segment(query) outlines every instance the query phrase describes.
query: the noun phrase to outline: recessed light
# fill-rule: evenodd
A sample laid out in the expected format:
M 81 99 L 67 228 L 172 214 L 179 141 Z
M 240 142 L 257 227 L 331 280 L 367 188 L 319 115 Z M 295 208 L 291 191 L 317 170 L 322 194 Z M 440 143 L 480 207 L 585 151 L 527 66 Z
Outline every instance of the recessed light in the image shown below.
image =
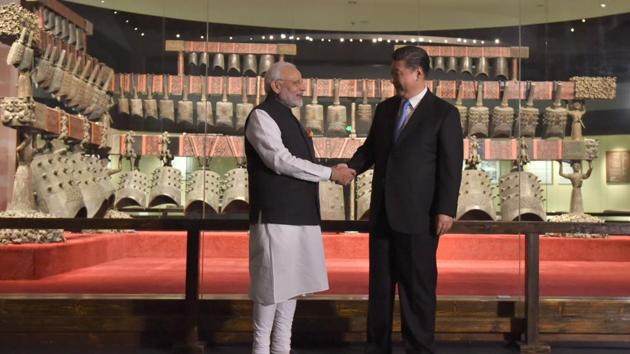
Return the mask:
M 144 36 L 146 34 L 143 32 L 139 35 Z
M 180 33 L 176 34 L 176 38 L 180 38 L 180 34 L 178 34 Z
M 269 37 L 270 40 L 273 40 L 274 38 L 273 34 L 272 36 L 271 34 Z
M 605 3 L 601 3 L 600 5 L 603 9 L 604 8 L 607 6 Z
M 138 29 L 138 27 L 134 27 L 134 31 L 137 31 Z
M 285 39 L 286 38 L 286 34 L 282 33 L 284 34 L 281 34 L 281 39 Z
M 584 17 L 581 21 L 583 22 L 581 23 L 585 23 L 586 21 L 586 20 Z
M 570 29 L 571 32 L 575 32 L 575 29 L 573 28 Z
M 495 44 L 499 44 L 500 43 L 500 39 L 496 38 L 498 39 L 495 39 Z

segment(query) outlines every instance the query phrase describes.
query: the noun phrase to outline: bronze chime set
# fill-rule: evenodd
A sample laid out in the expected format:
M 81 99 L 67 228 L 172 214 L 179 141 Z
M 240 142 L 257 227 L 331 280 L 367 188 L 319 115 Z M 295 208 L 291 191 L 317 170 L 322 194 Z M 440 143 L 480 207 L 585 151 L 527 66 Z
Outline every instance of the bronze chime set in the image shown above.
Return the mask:
M 86 49 L 86 33 L 84 29 L 76 25 L 66 18 L 45 7 L 42 7 L 41 12 L 43 23 L 43 29 L 53 37 L 53 38 L 58 39 L 69 45 L 74 46 L 76 50 L 81 51 Z
M 222 79 L 220 98 L 213 103 L 209 98 L 207 76 L 200 76 L 201 86 L 201 92 L 194 95 L 190 93 L 190 81 L 192 77 L 187 75 L 183 77 L 182 90 L 180 94 L 173 94 L 170 90 L 168 83 L 168 75 L 163 76 L 164 87 L 161 96 L 158 100 L 152 91 L 153 81 L 158 75 L 147 74 L 147 93 L 141 98 L 138 93 L 138 79 L 141 75 L 131 74 L 132 82 L 132 98 L 126 97 L 119 78 L 116 84 L 119 93 L 116 104 L 114 126 L 118 129 L 125 129 L 149 131 L 170 131 L 168 132 L 242 134 L 246 119 L 254 106 L 248 94 L 247 89 L 251 80 L 256 80 L 256 92 L 255 101 L 259 103 L 261 92 L 260 86 L 261 77 L 242 77 L 242 89 L 239 102 L 235 104 L 229 100 L 229 79 L 226 75 Z
M 483 57 L 476 58 L 476 64 L 473 64 L 473 58 L 466 56 L 460 58 L 453 56 L 447 57 L 441 56 L 431 57 L 431 67 L 433 71 L 451 72 L 471 75 L 477 77 L 491 77 L 491 72 L 495 78 L 501 80 L 510 80 L 508 58 L 504 57 L 491 58 Z M 491 71 L 490 59 L 494 59 L 494 64 Z
M 48 143 L 44 147 L 38 150 L 31 163 L 33 188 L 38 209 L 42 212 L 65 218 L 82 217 L 98 218 L 104 216 L 107 210 L 113 206 L 114 198 L 114 189 L 107 166 L 109 160 L 96 155 L 87 155 L 82 151 L 74 149 L 72 144 L 67 147 L 53 151 L 52 144 Z
M 259 75 L 263 76 L 275 61 L 274 55 L 268 54 L 261 54 L 258 58 L 253 54 L 222 53 L 196 52 L 190 52 L 188 55 L 188 66 L 190 74 L 196 71 L 202 73 L 206 70 L 213 72 L 228 74 L 253 75 Z M 209 61 L 212 56 L 212 62 Z M 281 56 L 280 60 L 283 60 Z
M 534 106 L 534 94 L 535 84 L 527 81 L 527 98 L 526 105 L 516 112 L 509 104 L 505 82 L 501 82 L 501 103 L 491 110 L 483 104 L 483 81 L 478 81 L 476 85 L 476 100 L 474 106 L 467 107 L 462 103 L 463 82 L 459 82 L 456 99 L 454 105 L 459 110 L 462 129 L 464 136 L 474 136 L 478 138 L 488 138 L 535 137 L 540 118 L 540 110 Z M 554 102 L 544 110 L 542 138 L 564 138 L 567 125 L 568 110 L 562 106 L 562 96 L 563 84 L 556 82 L 554 86 Z
M 15 66 L 18 70 L 32 72 L 32 79 L 36 86 L 53 95 L 67 107 L 76 111 L 91 120 L 99 120 L 104 113 L 108 111 L 111 100 L 108 89 L 114 73 L 112 69 L 98 62 L 83 51 L 77 50 L 78 47 L 66 46 L 58 40 L 49 41 L 43 54 L 39 59 L 35 55 L 35 49 L 32 45 L 33 33 L 29 33 L 24 29 L 19 37 L 12 45 L 7 58 L 7 64 Z

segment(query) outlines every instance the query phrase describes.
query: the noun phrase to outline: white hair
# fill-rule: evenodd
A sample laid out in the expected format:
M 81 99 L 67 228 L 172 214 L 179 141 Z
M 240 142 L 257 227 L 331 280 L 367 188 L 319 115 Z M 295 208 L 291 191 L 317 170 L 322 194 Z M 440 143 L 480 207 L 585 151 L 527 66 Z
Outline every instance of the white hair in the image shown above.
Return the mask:
M 273 81 L 282 79 L 281 74 L 284 69 L 289 67 L 296 68 L 296 66 L 289 62 L 279 61 L 272 64 L 269 68 L 265 74 L 264 80 L 265 86 L 265 91 L 267 95 L 274 94 L 273 89 L 272 91 L 271 85 Z

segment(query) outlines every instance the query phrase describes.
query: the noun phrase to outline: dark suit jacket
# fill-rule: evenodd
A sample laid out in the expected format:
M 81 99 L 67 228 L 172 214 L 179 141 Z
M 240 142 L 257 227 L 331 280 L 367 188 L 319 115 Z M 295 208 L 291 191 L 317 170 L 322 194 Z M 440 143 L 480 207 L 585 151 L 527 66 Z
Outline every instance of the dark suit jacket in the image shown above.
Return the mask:
M 381 210 L 385 208 L 390 226 L 394 231 L 410 234 L 435 234 L 434 216 L 441 213 L 455 217 L 462 172 L 463 150 L 463 140 L 458 109 L 427 91 L 400 134 L 398 140 L 394 142 L 394 128 L 402 98 L 396 96 L 385 100 L 376 107 L 375 115 L 367 139 L 347 164 L 359 174 L 374 166 L 370 213 L 370 225 L 372 229 L 376 226 Z

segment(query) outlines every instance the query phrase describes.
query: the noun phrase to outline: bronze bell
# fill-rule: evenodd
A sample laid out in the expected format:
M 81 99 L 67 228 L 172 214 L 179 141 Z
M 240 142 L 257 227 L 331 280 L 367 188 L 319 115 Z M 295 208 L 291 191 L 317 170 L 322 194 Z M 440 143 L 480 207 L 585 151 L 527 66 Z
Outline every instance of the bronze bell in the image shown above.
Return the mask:
M 186 199 L 184 211 L 187 217 L 200 217 L 206 215 L 213 215 L 218 213 L 220 208 L 222 178 L 219 174 L 213 171 L 205 170 L 199 170 L 192 173 L 187 181 L 186 192 Z
M 243 59 L 243 74 L 247 74 L 245 73 L 250 72 L 256 75 L 257 73 L 257 63 L 256 58 L 254 54 L 247 54 Z
M 462 181 L 460 185 L 459 198 L 457 205 L 456 220 L 483 220 L 492 221 L 496 220 L 492 190 L 492 183 L 490 177 L 485 171 L 469 169 L 462 172 Z
M 449 57 L 448 60 L 446 72 L 457 72 L 457 58 L 455 57 Z
M 238 73 L 242 72 L 241 71 L 240 64 L 239 55 L 234 53 L 230 53 L 228 57 L 228 69 L 227 67 L 228 72 L 232 70 L 236 71 Z
M 434 61 L 434 65 L 433 70 L 438 71 L 445 71 L 445 68 L 444 57 L 440 56 L 437 56 Z
M 181 172 L 175 168 L 170 166 L 163 166 L 155 169 L 152 176 L 151 185 L 149 193 L 148 206 L 153 207 L 158 205 L 169 204 L 181 205 Z
M 198 64 L 198 56 L 196 52 L 193 52 L 189 54 L 189 64 L 195 66 L 199 65 Z
M 328 181 L 319 183 L 319 195 L 321 215 L 321 220 L 345 220 L 345 206 L 343 190 L 343 186 L 335 184 L 331 181 Z
M 461 67 L 460 72 L 463 73 L 467 73 L 471 75 L 472 75 L 472 60 L 470 57 L 466 56 L 462 58 L 461 63 Z
M 489 76 L 489 66 L 488 59 L 485 57 L 480 57 L 478 60 L 476 73 L 475 76 L 479 76 L 483 75 L 487 77 Z
M 496 62 L 495 73 L 495 78 L 498 79 L 508 80 L 509 78 L 508 65 L 507 58 L 503 57 L 499 57 Z
M 236 213 L 245 213 L 249 211 L 248 177 L 247 170 L 239 167 L 228 171 L 223 178 L 223 188 L 224 192 L 221 213 L 225 214 Z
M 259 74 L 262 75 L 267 72 L 267 71 L 274 62 L 274 56 L 270 54 L 261 55 L 261 56 L 259 60 Z
M 214 70 L 218 69 L 223 70 L 225 69 L 225 59 L 224 54 L 220 53 L 216 53 L 213 58 L 212 70 L 213 69 Z
M 200 60 L 199 64 L 203 66 L 205 67 L 203 68 L 208 68 L 209 66 L 209 56 L 208 52 L 202 52 L 200 56 Z

